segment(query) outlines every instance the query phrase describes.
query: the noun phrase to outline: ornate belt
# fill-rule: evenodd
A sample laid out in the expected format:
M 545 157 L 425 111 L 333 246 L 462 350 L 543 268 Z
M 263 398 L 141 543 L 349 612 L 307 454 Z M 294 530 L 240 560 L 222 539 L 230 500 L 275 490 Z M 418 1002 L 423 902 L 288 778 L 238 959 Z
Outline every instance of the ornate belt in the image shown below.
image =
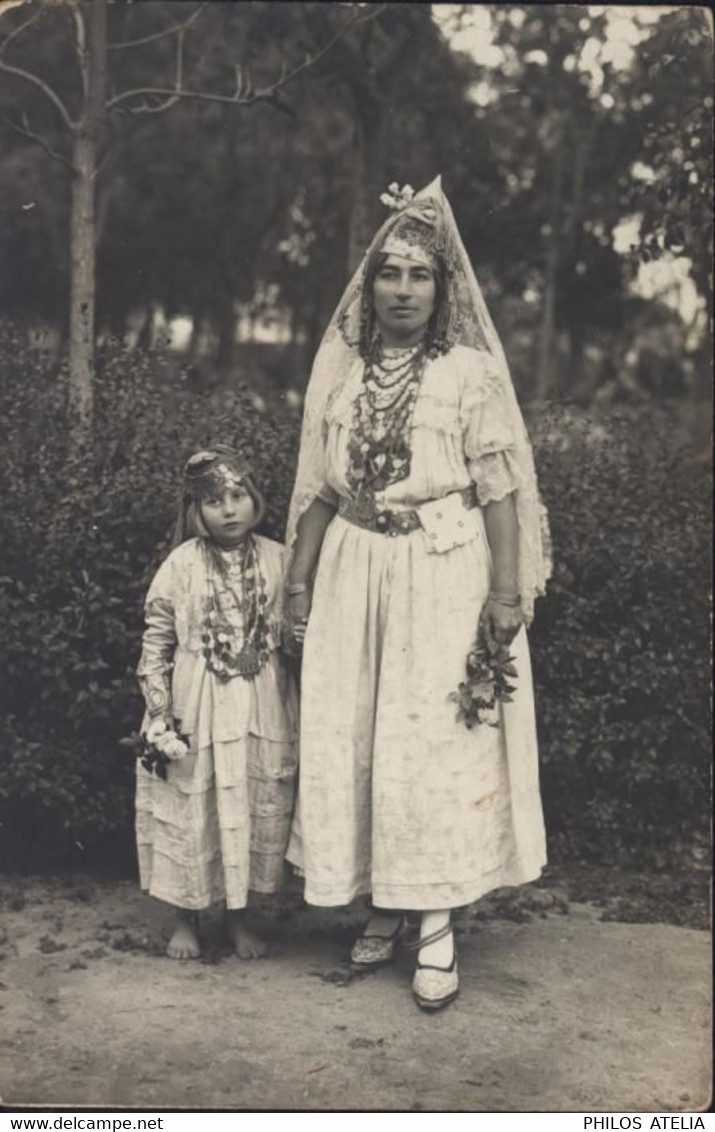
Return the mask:
M 391 536 L 404 535 L 423 528 L 419 508 L 396 511 L 388 509 L 370 510 L 363 504 L 359 504 L 353 499 L 341 497 L 339 502 L 338 513 L 345 520 L 366 530 Z M 471 486 L 458 492 L 454 492 L 442 498 L 453 501 L 457 496 L 465 509 L 470 510 L 477 506 L 475 488 Z M 428 501 L 433 505 L 436 501 Z

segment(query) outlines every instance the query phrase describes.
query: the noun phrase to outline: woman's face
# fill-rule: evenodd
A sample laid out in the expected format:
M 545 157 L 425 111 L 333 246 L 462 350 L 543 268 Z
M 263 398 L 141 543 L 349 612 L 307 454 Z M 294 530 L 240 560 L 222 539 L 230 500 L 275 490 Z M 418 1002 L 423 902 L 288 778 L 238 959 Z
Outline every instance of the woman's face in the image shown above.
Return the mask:
M 202 499 L 200 506 L 201 517 L 210 536 L 224 546 L 232 546 L 238 544 L 250 528 L 255 516 L 255 506 L 252 496 L 244 486 L 233 486 Z
M 388 346 L 411 345 L 420 340 L 434 311 L 436 292 L 434 275 L 430 268 L 406 258 L 395 255 L 389 255 L 382 267 L 378 269 L 373 286 L 374 307 L 383 343 Z

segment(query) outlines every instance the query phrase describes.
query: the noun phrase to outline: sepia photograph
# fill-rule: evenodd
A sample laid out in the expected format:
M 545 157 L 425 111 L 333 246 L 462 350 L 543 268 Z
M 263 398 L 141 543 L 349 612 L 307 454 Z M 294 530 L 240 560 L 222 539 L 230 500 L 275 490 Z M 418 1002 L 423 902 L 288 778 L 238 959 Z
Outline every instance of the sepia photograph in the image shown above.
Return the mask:
M 203 1113 L 705 1113 L 712 1102 L 711 814 L 713 18 L 699 5 L 474 4 L 269 0 L 0 0 L 0 1111 Z

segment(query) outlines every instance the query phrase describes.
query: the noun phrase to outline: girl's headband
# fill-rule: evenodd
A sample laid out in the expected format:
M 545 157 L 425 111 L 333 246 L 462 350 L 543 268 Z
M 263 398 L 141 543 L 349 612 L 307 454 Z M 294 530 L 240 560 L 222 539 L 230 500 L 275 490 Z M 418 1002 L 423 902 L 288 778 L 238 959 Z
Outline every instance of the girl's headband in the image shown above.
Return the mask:
M 247 486 L 252 477 L 251 470 L 234 450 L 224 445 L 217 445 L 215 448 L 201 451 L 191 456 L 184 467 L 183 477 L 185 488 L 196 498 L 202 498 L 212 493 L 221 494 L 225 491 L 235 487 Z

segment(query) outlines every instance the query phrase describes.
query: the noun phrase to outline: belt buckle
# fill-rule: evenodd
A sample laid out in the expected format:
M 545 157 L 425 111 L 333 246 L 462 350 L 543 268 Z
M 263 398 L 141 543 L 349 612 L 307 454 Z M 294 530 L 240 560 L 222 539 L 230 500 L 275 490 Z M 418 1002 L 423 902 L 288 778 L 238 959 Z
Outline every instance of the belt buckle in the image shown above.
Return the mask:
M 375 520 L 376 529 L 381 533 L 385 533 L 391 537 L 395 537 L 401 534 L 408 534 L 413 529 L 411 513 L 409 511 L 397 512 L 387 509 L 377 512 Z

